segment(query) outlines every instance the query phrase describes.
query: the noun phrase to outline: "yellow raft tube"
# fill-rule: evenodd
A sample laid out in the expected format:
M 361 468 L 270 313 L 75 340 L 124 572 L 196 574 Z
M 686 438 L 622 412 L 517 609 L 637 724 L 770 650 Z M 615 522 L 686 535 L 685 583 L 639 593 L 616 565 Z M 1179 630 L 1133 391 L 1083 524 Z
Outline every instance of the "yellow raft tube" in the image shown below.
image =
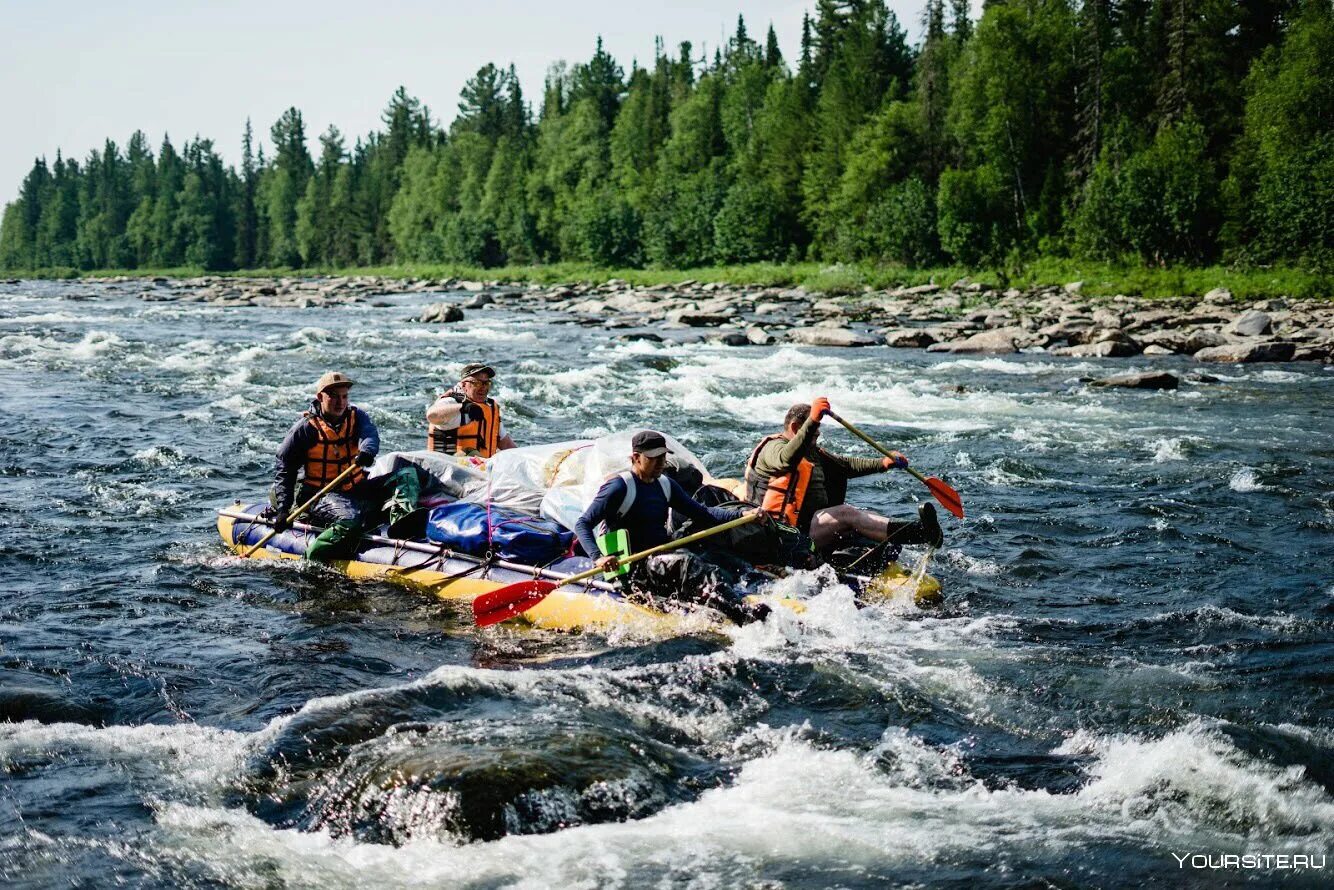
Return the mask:
M 403 540 L 365 534 L 355 559 L 334 561 L 328 566 L 354 579 L 383 580 L 405 585 L 445 601 L 471 602 L 476 597 L 517 582 L 536 578 L 558 581 L 590 566 L 586 559 L 574 558 L 543 569 L 496 559 L 489 561 L 449 550 L 438 544 Z M 620 629 L 667 635 L 701 628 L 698 617 L 658 609 L 628 600 L 616 586 L 595 581 L 558 589 L 520 617 L 538 628 L 562 631 L 604 631 Z M 868 602 L 904 601 L 927 607 L 941 601 L 941 586 L 937 580 L 920 569 L 911 573 L 895 562 L 876 577 L 864 581 L 859 599 Z M 259 506 L 245 508 L 239 502 L 218 512 L 217 529 L 224 544 L 239 556 L 248 552 L 271 529 L 259 516 Z M 301 560 L 308 542 L 319 530 L 298 522 L 249 558 Z M 800 613 L 804 608 L 802 601 L 786 599 L 778 602 Z

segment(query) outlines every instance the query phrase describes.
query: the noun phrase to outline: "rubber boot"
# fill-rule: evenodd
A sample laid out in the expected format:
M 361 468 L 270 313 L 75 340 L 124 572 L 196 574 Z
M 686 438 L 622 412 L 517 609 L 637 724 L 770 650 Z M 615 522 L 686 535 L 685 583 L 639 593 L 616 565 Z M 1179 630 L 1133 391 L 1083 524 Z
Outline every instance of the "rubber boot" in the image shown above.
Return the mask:
M 924 544 L 937 548 L 943 544 L 943 533 L 933 504 L 926 502 L 918 506 L 918 521 L 912 522 L 888 521 L 886 529 L 888 543 L 899 545 Z
M 415 510 L 420 493 L 420 482 L 415 467 L 403 467 L 396 471 L 389 479 L 392 492 L 388 503 L 388 521 L 391 526 L 397 523 Z
M 938 548 L 942 546 L 944 540 L 943 531 L 939 523 L 935 506 L 930 502 L 924 502 L 918 506 L 918 522 L 924 539 L 922 542 L 933 548 Z
M 361 531 L 360 523 L 350 520 L 340 520 L 335 522 L 321 532 L 307 548 L 306 559 L 317 562 L 327 562 L 349 555 L 359 539 Z

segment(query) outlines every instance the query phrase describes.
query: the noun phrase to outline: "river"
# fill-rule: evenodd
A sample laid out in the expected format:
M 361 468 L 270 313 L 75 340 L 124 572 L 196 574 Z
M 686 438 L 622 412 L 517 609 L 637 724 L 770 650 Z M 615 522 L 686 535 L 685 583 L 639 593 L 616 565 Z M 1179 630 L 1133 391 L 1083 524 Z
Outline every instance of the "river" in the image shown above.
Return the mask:
M 144 283 L 25 282 L 0 286 L 0 878 L 7 886 L 640 887 L 1119 886 L 1285 879 L 1315 886 L 1329 871 L 1279 867 L 1195 869 L 1190 854 L 1328 855 L 1334 848 L 1334 372 L 1315 366 L 1210 366 L 1217 380 L 1164 393 L 1090 388 L 1085 379 L 1149 361 L 945 357 L 916 350 L 759 347 L 617 340 L 620 331 L 566 324 L 555 313 L 477 310 L 456 326 L 416 324 L 423 304 L 466 294 L 388 295 L 379 304 L 304 310 L 140 301 Z M 387 584 L 349 581 L 316 566 L 244 562 L 226 553 L 213 527 L 217 508 L 262 494 L 276 448 L 323 370 L 340 369 L 359 381 L 352 400 L 372 413 L 387 448 L 421 448 L 425 405 L 466 361 L 493 362 L 510 432 L 519 443 L 551 442 L 646 425 L 671 431 L 719 475 L 735 475 L 757 437 L 776 429 L 788 404 L 824 393 L 838 411 L 958 488 L 969 510 L 963 523 L 941 512 L 948 540 L 931 567 L 947 590 L 942 609 L 856 608 L 849 590 L 812 574 L 782 581 L 784 593 L 810 598 L 809 610 L 733 631 L 668 638 L 473 628 L 466 611 Z M 927 492 L 903 473 L 854 481 L 849 499 L 900 517 Z M 848 454 L 870 453 L 844 431 L 827 429 L 823 442 Z M 1153 362 L 1188 377 L 1197 367 L 1176 358 Z

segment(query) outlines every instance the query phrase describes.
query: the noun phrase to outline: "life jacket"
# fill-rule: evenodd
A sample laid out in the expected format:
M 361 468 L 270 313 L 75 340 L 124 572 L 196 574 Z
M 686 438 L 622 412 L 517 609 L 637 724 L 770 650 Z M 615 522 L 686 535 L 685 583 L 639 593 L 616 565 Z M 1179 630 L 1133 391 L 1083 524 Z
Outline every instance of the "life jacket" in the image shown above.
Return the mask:
M 745 475 L 747 500 L 760 506 L 766 513 L 794 527 L 799 527 L 799 518 L 814 468 L 814 462 L 801 455 L 786 472 L 765 477 L 757 469 L 759 455 L 766 445 L 784 437 L 778 434 L 765 437 L 756 447 L 746 464 Z
M 455 429 L 446 429 L 429 424 L 427 443 L 428 450 L 451 454 L 475 452 L 485 459 L 493 456 L 499 449 L 501 420 L 500 405 L 489 397 L 484 403 L 470 402 L 460 394 L 452 391 L 441 396 L 452 398 L 467 410 L 469 406 L 481 410 L 481 419 L 462 422 Z
M 356 430 L 356 408 L 350 404 L 342 419 L 336 427 L 330 425 L 318 411 L 309 411 L 304 415 L 317 432 L 319 440 L 307 450 L 304 471 L 304 485 L 321 488 L 333 480 L 354 461 L 359 451 Z M 338 491 L 348 491 L 365 478 L 365 469 L 359 468 L 341 482 Z
M 628 515 L 636 500 L 638 481 L 632 471 L 627 470 L 619 474 L 626 487 L 626 493 L 615 514 L 617 520 L 622 520 Z M 662 490 L 665 499 L 670 505 L 671 497 L 671 484 L 666 474 L 659 476 L 657 481 Z M 605 520 L 598 525 L 598 535 L 606 535 L 613 531 L 610 524 Z

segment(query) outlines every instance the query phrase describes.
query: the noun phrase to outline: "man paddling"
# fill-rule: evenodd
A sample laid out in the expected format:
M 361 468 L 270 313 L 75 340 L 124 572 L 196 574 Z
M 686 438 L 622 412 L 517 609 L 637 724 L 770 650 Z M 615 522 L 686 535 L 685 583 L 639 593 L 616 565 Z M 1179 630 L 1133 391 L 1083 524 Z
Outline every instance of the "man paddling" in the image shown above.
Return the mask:
M 595 535 L 600 528 L 608 532 L 627 531 L 629 547 L 621 554 L 648 549 L 672 540 L 668 527 L 669 509 L 690 520 L 700 530 L 747 515 L 745 510 L 706 506 L 697 502 L 673 479 L 664 474 L 669 451 L 664 435 L 647 429 L 632 436 L 631 469 L 607 480 L 575 525 L 575 533 L 582 547 L 606 573 L 616 571 L 620 563 L 616 555 L 596 556 L 601 552 Z M 769 612 L 767 605 L 750 606 L 731 597 L 728 581 L 718 569 L 685 550 L 650 557 L 634 566 L 626 579 L 631 588 L 648 594 L 697 601 L 717 609 L 739 624 L 761 619 Z
M 891 545 L 928 544 L 938 548 L 944 540 L 932 503 L 920 504 L 917 522 L 896 521 L 844 503 L 848 479 L 908 466 L 907 458 L 895 451 L 887 458 L 852 458 L 833 454 L 817 446 L 822 418 L 831 411 L 827 398 L 819 397 L 810 404 L 794 404 L 786 414 L 783 432 L 763 438 L 746 461 L 745 476 L 747 500 L 760 505 L 770 516 L 809 535 L 819 553 L 828 554 L 860 536 L 875 542 L 887 542 Z
M 368 414 L 348 401 L 353 379 L 333 370 L 321 376 L 316 384 L 316 395 L 309 408 L 292 427 L 277 451 L 270 507 L 261 515 L 279 532 L 291 526 L 288 520 L 299 475 L 301 484 L 298 502 L 304 502 L 354 464 L 359 468 L 309 509 L 308 514 L 315 523 L 327 525 L 307 548 L 306 557 L 314 561 L 326 561 L 349 555 L 362 533 L 366 518 L 390 492 L 393 499 L 390 516 L 415 508 L 417 477 L 412 471 L 400 471 L 382 479 L 368 480 L 365 469 L 373 464 L 380 447 L 379 432 Z
M 465 366 L 459 383 L 436 400 L 427 410 L 428 431 L 427 446 L 429 450 L 451 454 L 460 453 L 489 459 L 499 450 L 515 448 L 516 444 L 505 430 L 501 416 L 501 405 L 489 396 L 496 375 L 494 368 L 483 363 L 472 363 Z

